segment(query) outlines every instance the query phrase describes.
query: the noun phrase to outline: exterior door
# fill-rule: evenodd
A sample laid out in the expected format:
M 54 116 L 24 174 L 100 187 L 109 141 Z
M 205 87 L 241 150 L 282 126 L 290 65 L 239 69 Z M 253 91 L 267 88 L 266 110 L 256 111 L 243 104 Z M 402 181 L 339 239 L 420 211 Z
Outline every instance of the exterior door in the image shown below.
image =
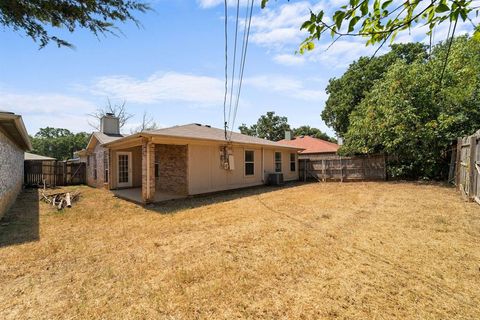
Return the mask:
M 132 152 L 117 152 L 117 187 L 122 188 L 128 187 L 132 187 Z

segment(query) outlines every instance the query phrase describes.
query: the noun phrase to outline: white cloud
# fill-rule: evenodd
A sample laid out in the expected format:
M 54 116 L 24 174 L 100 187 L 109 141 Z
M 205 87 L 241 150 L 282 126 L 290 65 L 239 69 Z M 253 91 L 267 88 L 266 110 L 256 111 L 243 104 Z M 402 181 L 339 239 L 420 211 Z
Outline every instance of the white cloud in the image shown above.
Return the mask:
M 315 11 L 319 10 L 320 5 L 313 5 L 305 1 L 300 2 L 285 4 L 277 8 L 268 8 L 264 9 L 257 15 L 252 18 L 251 29 L 252 34 L 251 38 L 253 42 L 263 46 L 278 48 L 290 44 L 298 44 L 304 38 L 306 33 L 300 30 L 300 26 L 309 16 L 310 10 Z
M 326 97 L 324 90 L 318 89 L 313 90 L 306 87 L 304 83 L 297 79 L 281 75 L 262 75 L 253 77 L 244 79 L 245 84 L 262 90 L 279 93 L 293 99 L 297 99 L 309 101 L 323 101 Z
M 217 78 L 206 76 L 202 76 L 172 72 L 166 73 L 156 73 L 145 79 L 139 79 L 128 76 L 107 76 L 99 78 L 88 90 L 94 94 L 128 101 L 134 103 L 156 103 L 164 101 L 183 102 L 198 104 L 219 104 L 223 99 L 223 81 Z
M 296 66 L 304 64 L 305 60 L 305 57 L 301 55 L 285 54 L 279 54 L 274 56 L 274 61 L 280 64 L 286 65 L 289 66 Z
M 13 112 L 22 115 L 23 119 L 30 134 L 35 134 L 39 128 L 49 126 L 53 127 L 68 128 L 69 130 L 76 131 L 88 130 L 88 118 L 86 114 L 96 109 L 96 105 L 92 102 L 78 97 L 54 93 L 37 93 L 29 92 L 25 93 L 17 92 L 11 92 L 5 89 L 0 89 L 0 109 Z
M 43 113 L 50 114 L 61 113 L 59 114 L 67 113 L 73 110 L 84 110 L 87 112 L 91 111 L 95 109 L 95 105 L 89 101 L 77 97 L 53 93 L 17 93 L 9 92 L 6 90 L 0 90 L 0 103 L 1 109 L 21 114 L 32 113 Z

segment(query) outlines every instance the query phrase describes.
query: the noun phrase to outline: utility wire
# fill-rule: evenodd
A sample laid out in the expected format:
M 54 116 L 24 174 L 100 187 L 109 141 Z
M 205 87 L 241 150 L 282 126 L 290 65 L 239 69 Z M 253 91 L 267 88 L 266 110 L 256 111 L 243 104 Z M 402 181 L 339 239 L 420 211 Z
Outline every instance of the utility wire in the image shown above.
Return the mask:
M 237 43 L 238 32 L 239 16 L 239 12 L 240 0 L 237 0 L 236 24 L 235 29 L 234 45 L 233 60 L 232 74 L 231 81 L 230 99 L 229 103 L 228 120 L 229 122 L 231 118 L 233 91 L 234 87 L 234 83 L 236 64 Z
M 229 139 L 231 139 L 236 118 L 241 90 L 243 79 L 244 70 L 246 61 L 246 57 L 248 46 L 249 35 L 253 10 L 254 0 L 251 0 L 250 13 L 247 6 L 247 12 L 245 20 L 245 28 L 243 38 L 242 49 L 242 53 L 240 65 L 240 73 L 239 82 L 235 105 L 233 115 L 232 123 L 230 129 L 230 135 Z
M 227 140 L 227 128 L 226 109 L 226 105 L 228 90 L 228 28 L 228 17 L 227 0 L 224 0 L 224 11 L 225 15 L 224 26 L 225 51 L 225 86 L 224 101 L 223 105 L 224 123 L 224 130 L 225 140 Z

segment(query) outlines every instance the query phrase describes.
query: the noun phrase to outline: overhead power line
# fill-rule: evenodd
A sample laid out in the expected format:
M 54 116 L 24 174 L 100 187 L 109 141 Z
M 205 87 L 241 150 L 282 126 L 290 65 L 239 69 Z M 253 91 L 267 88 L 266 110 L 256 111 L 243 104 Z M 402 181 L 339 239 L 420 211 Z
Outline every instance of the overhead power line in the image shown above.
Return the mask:
M 228 17 L 227 0 L 224 0 L 225 19 L 224 20 L 224 30 L 225 50 L 225 54 L 224 52 L 225 60 L 225 85 L 224 83 L 225 89 L 223 106 L 224 124 L 224 133 L 226 141 L 227 139 L 227 126 L 226 109 L 226 105 L 228 89 Z
M 253 11 L 254 0 L 251 0 L 250 9 L 248 12 L 248 6 L 247 9 L 245 21 L 245 27 L 243 36 L 242 51 L 240 66 L 240 72 L 238 88 L 234 110 L 233 115 L 233 119 L 230 128 L 230 135 L 229 140 L 231 138 L 235 124 L 238 108 L 240 97 L 242 85 L 247 53 L 249 36 L 251 24 L 252 15 Z

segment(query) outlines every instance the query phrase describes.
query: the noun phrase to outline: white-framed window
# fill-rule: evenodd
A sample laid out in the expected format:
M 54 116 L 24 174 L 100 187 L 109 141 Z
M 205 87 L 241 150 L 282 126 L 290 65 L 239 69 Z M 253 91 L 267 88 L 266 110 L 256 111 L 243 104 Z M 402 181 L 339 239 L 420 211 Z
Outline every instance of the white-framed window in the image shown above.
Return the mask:
M 245 163 L 245 175 L 248 176 L 254 175 L 255 171 L 254 166 L 254 151 L 252 150 L 245 150 L 245 157 L 244 155 Z
M 104 182 L 107 183 L 109 182 L 109 153 L 108 151 L 104 151 Z
M 280 152 L 275 152 L 275 172 L 282 172 L 282 153 Z
M 290 153 L 290 170 L 291 172 L 295 172 L 296 170 L 296 154 L 294 153 Z

